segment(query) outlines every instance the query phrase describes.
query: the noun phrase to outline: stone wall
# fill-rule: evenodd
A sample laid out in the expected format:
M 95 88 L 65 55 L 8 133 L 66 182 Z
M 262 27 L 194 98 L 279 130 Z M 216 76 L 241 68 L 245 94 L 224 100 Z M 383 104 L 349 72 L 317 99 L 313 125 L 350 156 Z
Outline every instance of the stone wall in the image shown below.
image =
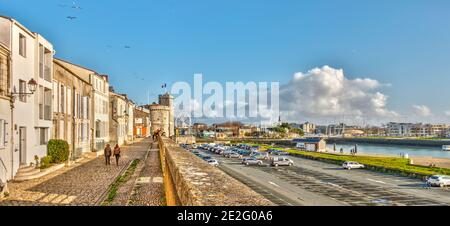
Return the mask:
M 166 194 L 166 198 L 174 201 L 177 205 L 186 206 L 272 206 L 274 204 L 238 181 L 223 172 L 215 167 L 211 166 L 191 153 L 179 147 L 171 139 L 161 138 L 163 145 L 160 145 L 162 157 L 165 180 Z M 176 194 L 169 194 L 173 192 Z

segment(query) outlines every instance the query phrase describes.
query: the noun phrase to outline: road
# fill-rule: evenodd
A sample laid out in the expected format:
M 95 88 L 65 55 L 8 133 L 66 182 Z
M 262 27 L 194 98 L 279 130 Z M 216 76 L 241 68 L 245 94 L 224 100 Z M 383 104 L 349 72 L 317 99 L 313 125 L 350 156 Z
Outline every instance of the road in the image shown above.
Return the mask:
M 205 151 L 201 151 L 216 158 L 220 163 L 219 168 L 256 191 L 278 205 L 309 206 L 433 206 L 450 205 L 450 190 L 441 188 L 426 189 L 423 182 L 419 180 L 364 170 L 345 170 L 336 165 L 294 157 L 290 157 L 294 162 L 296 166 L 288 167 L 250 166 L 245 166 L 241 164 L 239 159 L 230 159 Z

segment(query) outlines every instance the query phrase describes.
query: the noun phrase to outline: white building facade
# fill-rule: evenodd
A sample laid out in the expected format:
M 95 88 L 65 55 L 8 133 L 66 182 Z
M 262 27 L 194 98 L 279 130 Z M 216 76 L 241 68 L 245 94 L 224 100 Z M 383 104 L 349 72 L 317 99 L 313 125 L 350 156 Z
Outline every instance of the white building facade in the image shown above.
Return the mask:
M 109 114 L 110 110 L 109 105 L 109 88 L 108 77 L 105 75 L 91 74 L 91 84 L 93 88 L 93 100 L 94 128 L 94 149 L 98 151 L 102 150 L 109 141 Z
M 52 44 L 38 34 L 30 31 L 14 19 L 4 17 L 0 17 L 0 43 L 10 50 L 10 65 L 11 69 L 9 87 L 12 93 L 11 118 L 7 126 L 7 130 L 11 129 L 9 134 L 10 140 L 9 146 L 11 150 L 9 151 L 3 150 L 1 154 L 3 163 L 8 170 L 7 176 L 8 180 L 13 179 L 20 167 L 29 165 L 35 162 L 35 156 L 39 158 L 46 156 L 47 152 L 47 143 L 49 139 L 52 125 L 52 65 L 54 52 Z M 29 84 L 33 80 L 35 92 L 32 94 Z M 22 95 L 15 95 L 18 93 L 22 93 Z
M 4 45 L 0 43 L 0 198 L 2 191 L 6 190 L 6 182 L 10 177 L 8 171 L 11 168 L 7 166 L 11 161 L 10 157 L 12 152 L 11 151 L 11 110 L 10 106 L 11 102 L 10 92 L 11 94 L 10 83 L 10 52 L 8 48 Z
M 121 95 L 117 94 L 111 91 L 109 95 L 110 97 L 110 116 L 109 123 L 110 121 L 109 134 L 111 146 L 116 144 L 123 145 L 127 140 L 128 134 L 127 129 L 128 131 L 128 120 L 126 115 L 127 113 L 127 102 L 125 97 Z

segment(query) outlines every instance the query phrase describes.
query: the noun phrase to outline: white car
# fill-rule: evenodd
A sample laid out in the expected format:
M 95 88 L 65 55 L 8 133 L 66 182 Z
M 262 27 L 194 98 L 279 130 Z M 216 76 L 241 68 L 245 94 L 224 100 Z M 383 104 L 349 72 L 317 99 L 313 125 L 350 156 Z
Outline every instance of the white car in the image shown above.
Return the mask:
M 449 186 L 450 184 L 450 176 L 442 175 L 436 175 L 429 177 L 427 180 L 427 184 L 430 186 L 442 187 Z
M 214 159 L 211 159 L 207 161 L 208 163 L 209 164 L 213 166 L 217 166 L 215 167 L 219 166 L 219 162 L 218 161 Z
M 355 169 L 360 169 L 365 168 L 365 166 L 359 163 L 355 162 L 345 162 L 342 166 L 343 168 L 348 170 Z
M 287 158 L 283 157 L 275 157 L 271 159 L 271 161 L 270 165 L 274 167 L 283 166 L 293 166 L 294 164 L 295 163 L 291 160 Z

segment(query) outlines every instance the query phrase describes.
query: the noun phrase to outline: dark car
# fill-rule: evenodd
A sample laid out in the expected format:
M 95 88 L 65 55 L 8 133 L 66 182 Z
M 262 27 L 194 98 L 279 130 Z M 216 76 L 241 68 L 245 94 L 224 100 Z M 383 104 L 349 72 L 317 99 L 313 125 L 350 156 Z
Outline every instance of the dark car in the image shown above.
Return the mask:
M 211 156 L 203 156 L 202 159 L 206 161 L 213 159 Z
M 239 149 L 238 153 L 243 156 L 249 156 L 253 153 L 252 152 L 248 150 L 242 150 L 244 149 L 240 150 Z

